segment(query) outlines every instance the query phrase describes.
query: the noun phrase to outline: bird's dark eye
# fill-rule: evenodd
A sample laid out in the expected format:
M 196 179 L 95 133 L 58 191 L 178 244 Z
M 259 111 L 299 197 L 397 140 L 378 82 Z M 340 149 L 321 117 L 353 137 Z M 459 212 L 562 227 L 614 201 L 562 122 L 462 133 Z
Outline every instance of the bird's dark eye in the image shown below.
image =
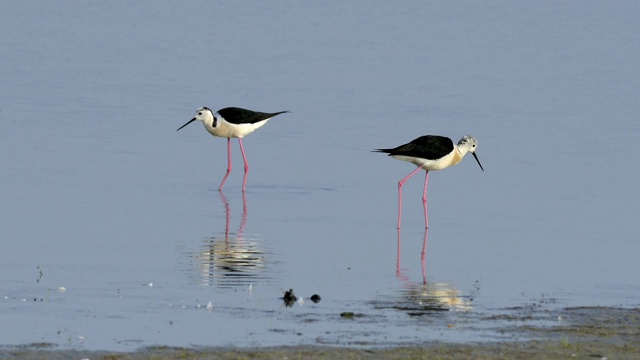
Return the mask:
M 198 115 L 202 115 L 202 112 L 199 112 Z

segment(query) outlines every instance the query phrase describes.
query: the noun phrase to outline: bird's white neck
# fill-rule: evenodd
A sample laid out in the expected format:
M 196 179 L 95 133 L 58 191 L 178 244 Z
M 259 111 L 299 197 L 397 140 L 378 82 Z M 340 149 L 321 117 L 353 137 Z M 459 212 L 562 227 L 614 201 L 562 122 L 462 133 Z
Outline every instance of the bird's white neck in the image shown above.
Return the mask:
M 464 157 L 469 150 L 470 150 L 468 146 L 464 146 L 465 145 L 461 146 L 456 146 L 456 149 L 459 153 L 461 157 Z
M 217 120 L 212 116 L 207 116 L 201 120 L 205 128 L 208 132 L 213 133 L 213 131 L 217 126 Z

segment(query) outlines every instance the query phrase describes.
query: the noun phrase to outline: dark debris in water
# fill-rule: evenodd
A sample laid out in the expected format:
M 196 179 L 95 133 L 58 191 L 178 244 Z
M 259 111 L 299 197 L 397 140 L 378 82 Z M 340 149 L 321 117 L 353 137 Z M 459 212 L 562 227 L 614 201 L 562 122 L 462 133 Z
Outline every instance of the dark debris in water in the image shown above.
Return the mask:
M 294 293 L 293 289 L 290 289 L 286 291 L 285 290 L 284 295 L 281 299 L 285 302 L 285 306 L 290 307 L 297 301 L 298 301 L 298 298 Z M 312 302 L 317 303 L 321 302 L 321 298 L 319 294 L 314 294 L 309 298 Z
M 285 306 L 290 307 L 297 301 L 297 298 L 294 293 L 292 289 L 287 290 L 289 291 L 285 291 L 283 299 Z

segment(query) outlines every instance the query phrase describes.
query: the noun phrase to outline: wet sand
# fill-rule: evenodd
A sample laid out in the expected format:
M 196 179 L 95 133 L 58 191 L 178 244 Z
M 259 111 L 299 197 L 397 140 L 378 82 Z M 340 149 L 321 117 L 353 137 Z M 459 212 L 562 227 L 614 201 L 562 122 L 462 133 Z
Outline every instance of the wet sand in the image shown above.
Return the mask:
M 56 350 L 54 345 L 45 343 L 0 348 L 0 358 L 5 359 L 190 359 L 391 359 L 462 359 L 466 358 L 481 359 L 560 359 L 571 358 L 584 359 L 588 358 L 603 359 L 636 359 L 640 357 L 640 308 L 631 309 L 607 307 L 578 307 L 564 309 L 563 314 L 568 320 L 557 326 L 548 326 L 540 327 L 527 325 L 513 316 L 512 323 L 497 330 L 512 334 L 517 338 L 528 340 L 464 344 L 439 342 L 403 347 L 377 347 L 368 349 L 361 346 L 355 348 L 343 347 L 315 346 L 277 347 L 243 349 L 231 348 L 189 348 L 153 347 L 127 353 L 100 351 Z M 483 321 L 498 321 L 493 317 Z

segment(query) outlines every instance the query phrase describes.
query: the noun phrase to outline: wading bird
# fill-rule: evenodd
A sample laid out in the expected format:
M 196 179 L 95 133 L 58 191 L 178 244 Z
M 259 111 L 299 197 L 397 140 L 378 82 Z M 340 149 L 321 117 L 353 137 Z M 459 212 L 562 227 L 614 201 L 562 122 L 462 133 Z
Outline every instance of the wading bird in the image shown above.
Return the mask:
M 218 189 L 222 190 L 224 184 L 232 169 L 231 150 L 231 138 L 238 138 L 239 143 L 244 162 L 244 174 L 242 192 L 246 190 L 246 183 L 249 167 L 242 142 L 242 138 L 266 124 L 268 120 L 280 114 L 289 112 L 283 111 L 272 113 L 257 112 L 245 109 L 234 107 L 230 107 L 219 110 L 215 113 L 210 109 L 206 107 L 201 107 L 196 113 L 195 117 L 176 130 L 178 131 L 192 122 L 197 120 L 202 121 L 206 130 L 214 136 L 227 138 L 228 162 L 227 171 Z
M 419 167 L 398 182 L 398 228 L 401 228 L 402 204 L 402 187 L 404 183 L 421 169 L 426 170 L 424 189 L 422 200 L 424 209 L 425 219 L 425 227 L 428 228 L 427 197 L 427 189 L 429 173 L 430 170 L 440 170 L 458 164 L 466 154 L 468 152 L 472 153 L 482 170 L 484 171 L 475 152 L 477 147 L 477 140 L 473 137 L 469 135 L 464 136 L 456 145 L 450 138 L 436 135 L 426 135 L 415 139 L 409 143 L 390 149 L 377 149 L 374 151 L 383 152 L 396 159 L 410 162 Z

